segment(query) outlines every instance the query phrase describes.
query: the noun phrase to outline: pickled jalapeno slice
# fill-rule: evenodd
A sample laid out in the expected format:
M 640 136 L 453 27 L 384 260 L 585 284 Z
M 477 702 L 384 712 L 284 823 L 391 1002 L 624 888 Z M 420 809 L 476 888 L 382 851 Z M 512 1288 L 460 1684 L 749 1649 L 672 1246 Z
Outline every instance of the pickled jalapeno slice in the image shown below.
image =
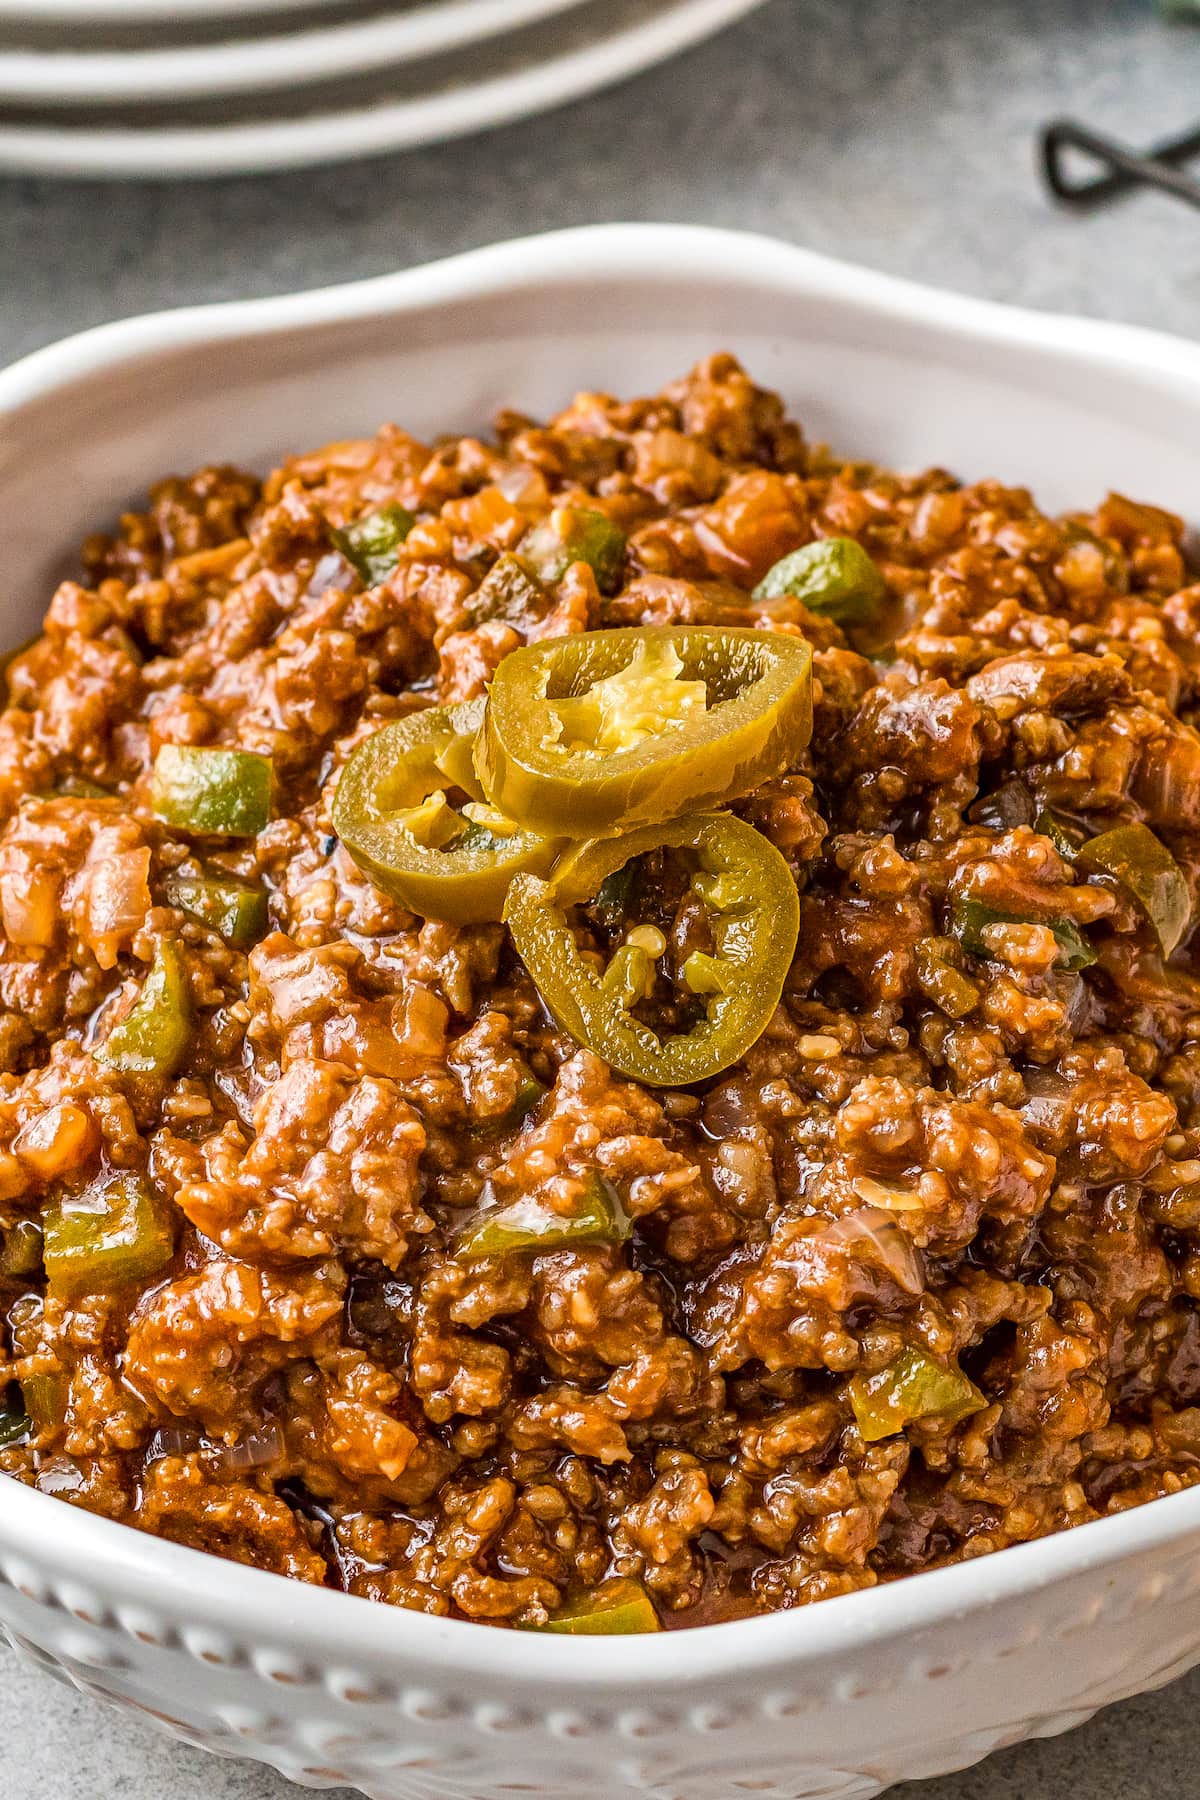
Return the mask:
M 777 1007 L 799 935 L 799 902 L 794 878 L 782 854 L 755 829 L 728 814 L 702 814 L 583 845 L 563 858 L 546 880 L 526 874 L 515 878 L 504 911 L 516 947 L 543 1000 L 560 1027 L 622 1073 L 653 1086 L 679 1086 L 703 1080 L 736 1061 L 757 1040 Z M 581 953 L 569 909 L 593 901 L 611 876 L 638 856 L 659 850 L 682 855 L 693 865 L 689 887 L 704 905 L 714 950 L 690 954 L 679 973 L 699 1019 L 687 1030 L 660 1034 L 636 1014 L 639 1004 L 652 996 L 665 940 L 658 928 L 633 926 L 601 972 Z
M 354 750 L 339 780 L 332 807 L 332 822 L 347 851 L 372 882 L 404 908 L 425 917 L 461 924 L 499 920 L 510 881 L 516 873 L 548 870 L 559 847 L 485 807 L 476 818 L 447 798 L 456 789 L 479 796 L 471 761 L 471 749 L 482 721 L 483 700 L 447 707 L 429 708 L 383 727 Z
M 783 633 L 716 627 L 637 627 L 542 640 L 511 652 L 496 669 L 475 753 L 480 782 L 492 803 L 531 832 L 578 839 L 660 822 L 727 803 L 794 764 L 809 742 L 812 728 L 812 650 L 801 638 Z

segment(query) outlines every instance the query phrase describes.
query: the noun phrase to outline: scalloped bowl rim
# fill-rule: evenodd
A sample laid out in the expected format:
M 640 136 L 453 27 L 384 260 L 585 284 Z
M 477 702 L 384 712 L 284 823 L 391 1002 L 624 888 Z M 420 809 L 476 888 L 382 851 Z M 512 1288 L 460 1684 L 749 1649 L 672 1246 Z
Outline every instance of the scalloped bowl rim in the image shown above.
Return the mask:
M 293 1580 L 151 1536 L 6 1479 L 0 1489 L 0 1550 L 29 1561 L 28 1582 L 37 1589 L 39 1563 L 78 1580 L 103 1583 L 133 1601 L 186 1610 L 191 1619 L 272 1630 L 324 1660 L 363 1658 L 425 1662 L 433 1669 L 586 1689 L 591 1699 L 637 1684 L 656 1691 L 722 1673 L 809 1664 L 945 1623 L 1175 1542 L 1200 1527 L 1200 1487 L 1034 1541 L 788 1611 L 688 1629 L 616 1639 L 586 1637 L 565 1653 L 563 1639 L 428 1616 Z M 670 279 L 772 280 L 789 289 L 855 303 L 894 320 L 936 326 L 950 335 L 1148 376 L 1200 402 L 1200 345 L 1135 326 L 1045 314 L 954 294 L 860 268 L 764 236 L 705 227 L 634 224 L 585 227 L 497 244 L 402 272 L 290 295 L 175 309 L 95 327 L 30 354 L 0 374 L 0 428 L 23 407 L 99 372 L 110 373 L 166 351 L 320 325 L 403 314 L 407 308 L 499 293 L 532 277 Z

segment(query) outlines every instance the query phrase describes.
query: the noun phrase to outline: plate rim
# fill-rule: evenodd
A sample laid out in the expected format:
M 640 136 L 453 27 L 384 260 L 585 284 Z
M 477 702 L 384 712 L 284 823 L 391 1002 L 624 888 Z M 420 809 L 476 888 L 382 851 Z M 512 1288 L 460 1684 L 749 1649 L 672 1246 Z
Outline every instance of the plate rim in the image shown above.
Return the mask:
M 261 13 L 280 16 L 319 8 L 334 11 L 353 0 L 34 0 L 0 0 L 0 24 L 7 28 L 31 27 L 40 30 L 57 26 L 154 26 L 182 22 L 235 24 Z
M 479 44 L 582 9 L 591 0 L 430 0 L 430 4 L 344 21 L 335 12 L 326 20 L 288 29 L 285 19 L 271 13 L 272 29 L 260 36 L 179 46 L 164 44 L 97 50 L 0 47 L 0 102 L 50 107 L 155 102 L 166 92 L 172 101 L 264 93 L 333 80 L 393 66 L 397 68 Z
M 471 135 L 552 111 L 638 74 L 711 37 L 762 5 L 764 0 L 664 0 L 652 16 L 515 71 L 415 99 L 377 103 L 362 109 L 307 114 L 287 120 L 183 127 L 63 127 L 0 123 L 0 172 L 141 180 L 200 179 L 271 172 L 365 159 Z

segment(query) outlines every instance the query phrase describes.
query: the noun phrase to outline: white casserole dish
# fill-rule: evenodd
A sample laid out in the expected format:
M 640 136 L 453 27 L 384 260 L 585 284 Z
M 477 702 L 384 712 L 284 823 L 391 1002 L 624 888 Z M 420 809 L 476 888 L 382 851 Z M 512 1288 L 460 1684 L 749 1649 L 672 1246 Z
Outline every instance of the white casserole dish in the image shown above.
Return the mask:
M 1108 1702 L 1165 1682 L 1200 1660 L 1200 1488 L 1042 1542 L 787 1614 L 658 1637 L 564 1640 L 428 1618 L 292 1583 L 144 1536 L 0 1481 L 0 1623 L 19 1650 L 84 1689 L 135 1708 L 193 1744 L 261 1759 L 310 1787 L 357 1785 L 375 1800 L 495 1800 L 516 1794 L 722 1800 L 745 1793 L 795 1800 L 869 1795 L 891 1782 L 965 1766 L 999 1745 L 1068 1728 Z M 1200 347 L 1118 326 L 1034 316 L 902 284 L 760 238 L 682 227 L 610 226 L 503 245 L 405 274 L 315 294 L 187 311 L 106 327 L 36 354 L 0 376 L 0 528 L 5 536 L 4 642 L 30 635 L 76 543 L 162 474 L 225 458 L 267 467 L 282 454 L 397 419 L 419 433 L 483 427 L 500 402 L 549 412 L 581 387 L 652 391 L 712 348 L 731 348 L 796 408 L 812 436 L 903 467 L 934 462 L 1032 485 L 1049 508 L 1084 503 L 1113 486 L 1194 515 L 1200 490 Z

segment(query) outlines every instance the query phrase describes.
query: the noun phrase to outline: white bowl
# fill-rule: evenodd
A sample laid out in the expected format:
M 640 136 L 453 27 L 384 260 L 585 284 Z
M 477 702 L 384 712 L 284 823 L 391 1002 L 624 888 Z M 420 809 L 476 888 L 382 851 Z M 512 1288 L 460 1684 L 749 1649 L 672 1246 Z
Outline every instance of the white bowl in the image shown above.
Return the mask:
M 567 1640 L 433 1619 L 293 1583 L 140 1535 L 12 1483 L 0 1483 L 0 1619 L 17 1648 L 84 1689 L 133 1707 L 193 1744 L 264 1760 L 308 1786 L 358 1785 L 377 1800 L 512 1800 L 513 1794 L 723 1800 L 745 1793 L 795 1800 L 869 1795 L 890 1782 L 965 1766 L 1000 1745 L 1069 1728 L 1103 1704 L 1165 1682 L 1200 1660 L 1200 1489 L 1034 1544 L 790 1613 L 659 1637 Z M 610 226 L 508 244 L 381 280 L 289 298 L 190 310 L 103 328 L 36 354 L 0 376 L 0 514 L 10 641 L 30 633 L 75 543 L 163 473 L 228 458 L 266 467 L 281 454 L 397 418 L 417 432 L 480 428 L 500 402 L 549 411 L 578 388 L 650 391 L 717 346 L 737 351 L 760 380 L 779 387 L 816 437 L 905 466 L 936 463 L 1031 484 L 1050 508 L 1092 501 L 1110 484 L 1187 512 L 1200 494 L 1200 348 L 1124 327 L 1039 317 L 894 282 L 764 239 L 682 227 Z

